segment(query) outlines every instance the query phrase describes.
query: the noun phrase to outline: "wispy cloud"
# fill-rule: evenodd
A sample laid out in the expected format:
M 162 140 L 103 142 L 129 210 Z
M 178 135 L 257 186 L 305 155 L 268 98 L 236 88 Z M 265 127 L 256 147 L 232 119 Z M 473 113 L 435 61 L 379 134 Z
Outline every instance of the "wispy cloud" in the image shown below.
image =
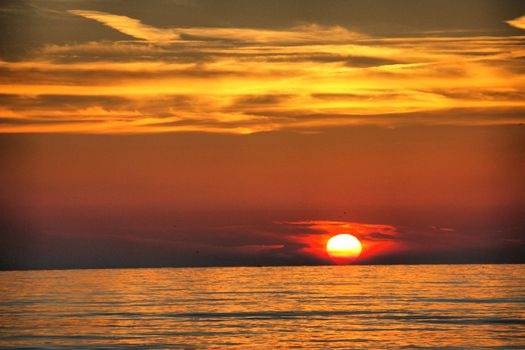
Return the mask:
M 138 20 L 124 16 L 111 14 L 98 11 L 76 10 L 70 10 L 69 12 L 75 15 L 94 20 L 104 24 L 127 35 L 148 41 L 161 43 L 168 42 L 178 39 L 178 34 L 169 29 L 161 29 L 151 26 L 146 25 Z
M 269 30 L 246 28 L 229 28 L 203 27 L 181 28 L 159 28 L 144 24 L 139 20 L 125 16 L 111 14 L 99 11 L 75 10 L 69 10 L 71 14 L 94 20 L 132 37 L 155 43 L 162 44 L 172 43 L 181 39 L 186 40 L 206 40 L 215 39 L 254 42 L 303 42 L 319 40 L 326 41 L 336 41 L 354 39 L 360 36 L 339 26 L 331 27 L 324 27 L 312 24 L 295 27 L 290 30 Z
M 500 246 L 506 244 L 506 239 L 496 234 L 490 229 L 480 230 L 466 230 L 462 232 L 450 227 L 424 226 L 419 227 L 397 226 L 386 224 L 381 224 L 347 221 L 314 220 L 312 221 L 302 221 L 280 222 L 276 224 L 286 227 L 292 227 L 294 231 L 288 230 L 287 238 L 303 244 L 297 251 L 316 256 L 326 256 L 325 248 L 327 240 L 335 234 L 352 234 L 360 240 L 363 246 L 363 251 L 359 260 L 363 262 L 394 261 L 389 259 L 398 256 L 408 256 L 412 255 L 421 261 L 425 260 L 425 253 L 430 255 L 450 251 L 458 252 L 478 249 L 482 251 L 494 246 Z
M 523 92 L 525 87 L 522 62 L 525 54 L 522 44 L 523 37 L 480 37 L 376 38 L 351 32 L 343 28 L 309 25 L 282 30 L 269 30 L 238 28 L 155 28 L 132 18 L 95 11 L 71 10 L 73 14 L 95 20 L 136 39 L 122 42 L 97 41 L 59 45 L 48 45 L 35 49 L 33 57 L 24 61 L 0 62 L 0 93 L 4 96 L 0 114 L 0 127 L 3 132 L 166 132 L 189 131 L 232 133 L 250 133 L 275 130 L 318 131 L 323 128 L 346 125 L 377 125 L 389 127 L 405 124 L 443 125 L 484 125 L 521 123 L 525 121 Z
M 506 21 L 506 23 L 514 27 L 525 30 L 525 16 L 520 16 L 522 17 L 514 18 L 516 19 Z

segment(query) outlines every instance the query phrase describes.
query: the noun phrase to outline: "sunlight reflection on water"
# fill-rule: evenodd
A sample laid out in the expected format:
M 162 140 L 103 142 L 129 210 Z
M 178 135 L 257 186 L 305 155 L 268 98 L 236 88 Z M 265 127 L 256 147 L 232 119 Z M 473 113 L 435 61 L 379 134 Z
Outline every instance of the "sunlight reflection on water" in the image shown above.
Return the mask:
M 222 347 L 229 348 L 401 348 L 406 347 L 525 348 L 525 265 L 427 265 L 423 266 L 352 266 L 217 268 L 179 268 L 45 271 L 0 272 L 0 348 L 127 348 L 204 348 Z

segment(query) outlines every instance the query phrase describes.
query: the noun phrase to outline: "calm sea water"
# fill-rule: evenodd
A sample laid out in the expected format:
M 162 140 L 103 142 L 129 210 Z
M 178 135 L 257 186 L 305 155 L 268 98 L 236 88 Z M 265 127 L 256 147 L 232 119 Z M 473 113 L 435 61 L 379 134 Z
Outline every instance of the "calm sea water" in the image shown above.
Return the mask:
M 362 266 L 148 269 L 0 272 L 0 348 L 216 348 L 340 348 L 351 349 L 374 348 L 516 348 L 525 349 L 525 265 L 429 265 L 425 266 Z

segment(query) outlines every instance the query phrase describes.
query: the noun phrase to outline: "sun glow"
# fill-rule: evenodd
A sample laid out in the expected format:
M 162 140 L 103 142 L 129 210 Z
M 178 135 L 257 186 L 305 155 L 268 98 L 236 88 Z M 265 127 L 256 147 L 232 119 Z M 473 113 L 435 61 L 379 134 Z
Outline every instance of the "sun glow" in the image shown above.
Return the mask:
M 326 246 L 326 250 L 330 257 L 334 258 L 353 259 L 357 258 L 361 254 L 362 246 L 359 240 L 355 237 L 349 234 L 340 234 L 334 236 L 329 239 Z

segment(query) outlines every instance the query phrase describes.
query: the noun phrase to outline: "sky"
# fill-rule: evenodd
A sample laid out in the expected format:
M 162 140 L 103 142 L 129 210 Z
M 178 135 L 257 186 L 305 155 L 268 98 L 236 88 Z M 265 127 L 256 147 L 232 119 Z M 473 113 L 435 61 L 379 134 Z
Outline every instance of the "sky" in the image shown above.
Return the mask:
M 266 0 L 262 1 L 222 0 L 88 1 L 84 0 L 0 1 L 0 182 L 0 269 L 334 264 L 324 249 L 327 239 L 337 233 L 354 234 L 364 246 L 357 264 L 448 263 L 525 263 L 525 69 L 525 2 L 514 0 L 415 1 Z

